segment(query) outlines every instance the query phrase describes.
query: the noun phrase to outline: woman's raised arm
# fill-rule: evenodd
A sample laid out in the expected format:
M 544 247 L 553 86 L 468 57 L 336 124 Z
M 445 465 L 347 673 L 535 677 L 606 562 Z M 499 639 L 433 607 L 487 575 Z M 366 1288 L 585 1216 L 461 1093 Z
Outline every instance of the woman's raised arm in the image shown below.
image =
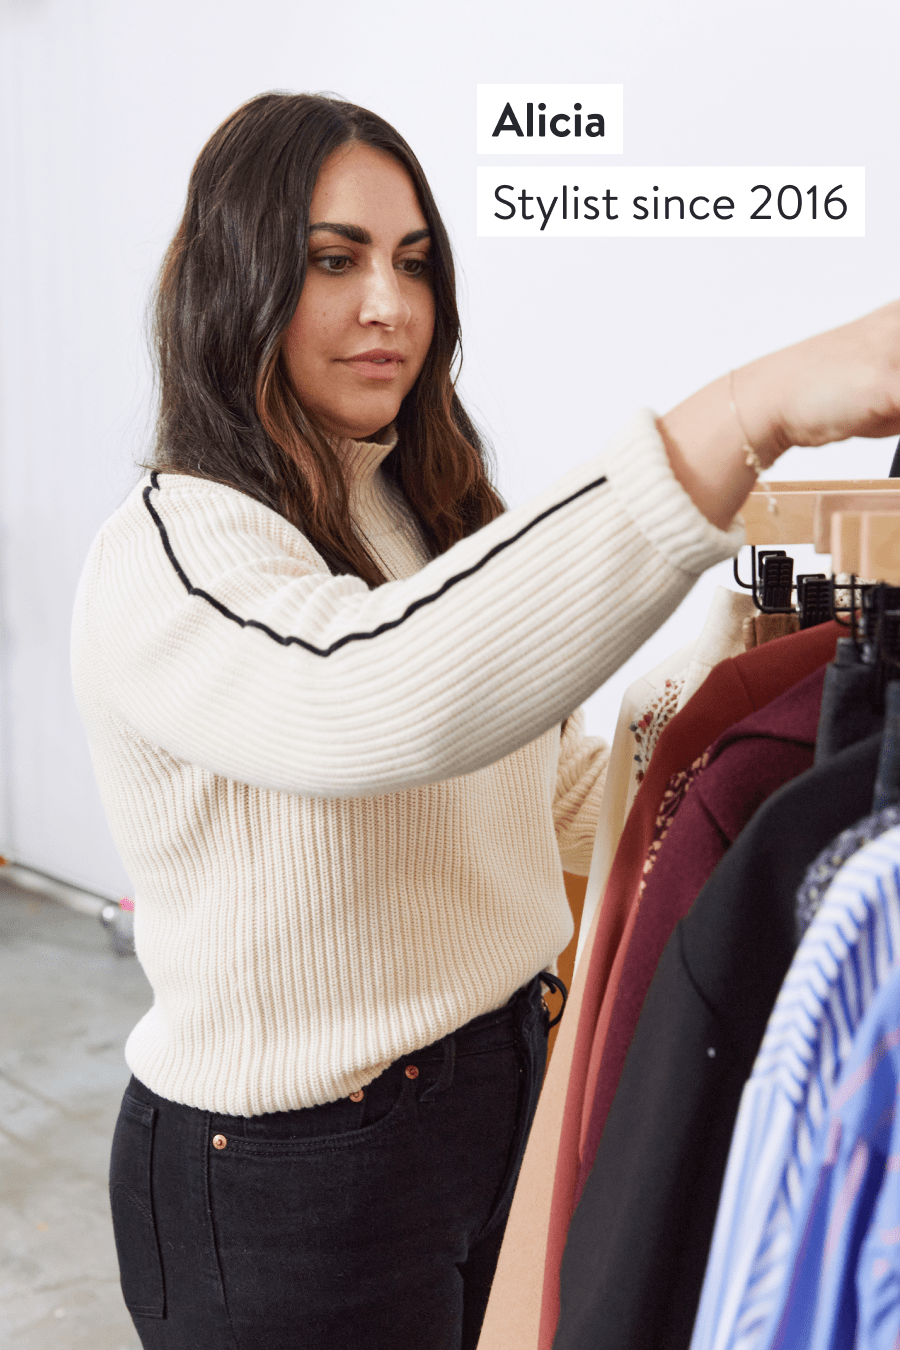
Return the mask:
M 106 524 L 89 558 L 76 610 L 73 654 L 77 689 L 86 719 L 112 716 L 163 751 L 237 781 L 308 795 L 353 796 L 384 793 L 473 772 L 518 749 L 564 718 L 626 660 L 678 605 L 702 570 L 737 550 L 742 532 L 727 527 L 753 484 L 740 424 L 765 465 L 790 444 L 816 444 L 855 434 L 885 435 L 900 431 L 900 306 L 893 305 L 863 320 L 742 367 L 733 382 L 741 418 L 731 412 L 729 377 L 714 382 L 655 424 L 651 414 L 638 415 L 600 454 L 528 504 L 501 516 L 407 578 L 370 590 L 358 578 L 331 576 L 292 525 L 245 494 L 206 481 L 160 473 Z
M 660 419 L 658 424 L 676 477 L 708 520 L 723 529 L 728 526 L 752 487 L 757 474 L 747 463 L 748 442 L 765 468 L 792 446 L 820 446 L 853 436 L 878 437 L 900 434 L 900 302 L 892 302 L 869 315 L 756 360 L 704 387 Z
M 199 479 L 160 472 L 129 498 L 103 528 L 89 556 L 74 615 L 73 662 L 77 698 L 98 741 L 109 718 L 159 749 L 225 777 L 260 787 L 314 796 L 371 796 L 471 773 L 519 749 L 565 718 L 636 650 L 680 603 L 701 571 L 738 549 L 742 532 L 716 530 L 674 480 L 651 413 L 637 414 L 595 459 L 577 468 L 535 499 L 497 518 L 408 577 L 370 590 L 358 577 L 330 575 L 305 538 L 281 516 L 241 492 Z

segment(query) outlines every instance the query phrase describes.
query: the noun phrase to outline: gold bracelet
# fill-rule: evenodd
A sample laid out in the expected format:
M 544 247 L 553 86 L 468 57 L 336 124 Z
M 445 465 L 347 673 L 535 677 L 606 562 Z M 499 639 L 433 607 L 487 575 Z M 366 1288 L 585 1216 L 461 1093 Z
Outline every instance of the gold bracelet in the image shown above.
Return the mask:
M 744 461 L 748 468 L 753 470 L 766 496 L 768 511 L 773 514 L 778 514 L 777 501 L 767 481 L 763 476 L 765 470 L 756 450 L 751 444 L 736 405 L 734 385 L 734 370 L 729 371 L 729 389 L 730 393 L 729 404 L 741 433 L 743 439 L 741 449 L 744 453 Z

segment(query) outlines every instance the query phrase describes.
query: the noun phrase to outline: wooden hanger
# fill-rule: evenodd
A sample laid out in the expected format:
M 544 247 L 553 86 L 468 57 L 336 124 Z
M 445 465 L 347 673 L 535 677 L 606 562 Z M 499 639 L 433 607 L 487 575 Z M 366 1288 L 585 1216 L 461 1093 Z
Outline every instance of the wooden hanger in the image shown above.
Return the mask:
M 748 544 L 765 547 L 812 544 L 818 553 L 830 554 L 832 575 L 849 574 L 900 586 L 900 478 L 885 479 L 782 481 L 754 488 L 742 509 Z
M 864 578 L 871 578 L 894 585 L 900 584 L 900 511 L 863 511 L 858 513 L 841 511 L 834 514 L 831 521 L 831 542 L 832 570 L 836 573 L 851 573 Z
M 818 552 L 832 553 L 832 519 L 837 512 L 844 517 L 872 511 L 885 512 L 900 511 L 900 479 L 783 481 L 755 487 L 745 503 L 742 514 L 746 527 L 748 543 L 763 546 L 813 544 Z M 853 526 L 845 523 L 842 528 L 848 532 L 848 544 Z M 834 571 L 848 570 L 835 565 Z

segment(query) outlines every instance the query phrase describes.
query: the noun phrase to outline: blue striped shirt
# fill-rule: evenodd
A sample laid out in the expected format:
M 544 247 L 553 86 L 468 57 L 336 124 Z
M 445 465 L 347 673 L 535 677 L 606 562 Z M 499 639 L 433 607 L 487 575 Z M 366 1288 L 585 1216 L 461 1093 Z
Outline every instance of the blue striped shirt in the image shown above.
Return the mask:
M 741 1099 L 691 1350 L 757 1350 L 773 1315 L 790 1258 L 795 1219 L 815 1141 L 856 1033 L 879 987 L 900 962 L 900 827 L 895 827 L 863 847 L 840 868 L 801 943 L 775 1005 L 754 1068 Z
M 900 973 L 898 969 L 883 985 L 861 1025 L 816 1140 L 795 1222 L 794 1245 L 765 1342 L 767 1350 L 896 1350 L 900 1341 L 900 1122 L 896 1108 L 900 1079 Z

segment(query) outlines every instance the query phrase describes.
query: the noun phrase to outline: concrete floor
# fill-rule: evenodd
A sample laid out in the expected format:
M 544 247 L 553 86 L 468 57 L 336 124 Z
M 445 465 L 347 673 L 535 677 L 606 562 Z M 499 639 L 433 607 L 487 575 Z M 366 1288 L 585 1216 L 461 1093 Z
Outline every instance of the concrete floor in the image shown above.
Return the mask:
M 101 922 L 0 881 L 0 1350 L 141 1350 L 133 1325 L 121 1299 L 107 1197 L 108 1152 L 119 1104 L 129 1074 L 123 1059 L 124 1040 L 151 1000 L 149 986 L 135 958 L 115 956 Z

